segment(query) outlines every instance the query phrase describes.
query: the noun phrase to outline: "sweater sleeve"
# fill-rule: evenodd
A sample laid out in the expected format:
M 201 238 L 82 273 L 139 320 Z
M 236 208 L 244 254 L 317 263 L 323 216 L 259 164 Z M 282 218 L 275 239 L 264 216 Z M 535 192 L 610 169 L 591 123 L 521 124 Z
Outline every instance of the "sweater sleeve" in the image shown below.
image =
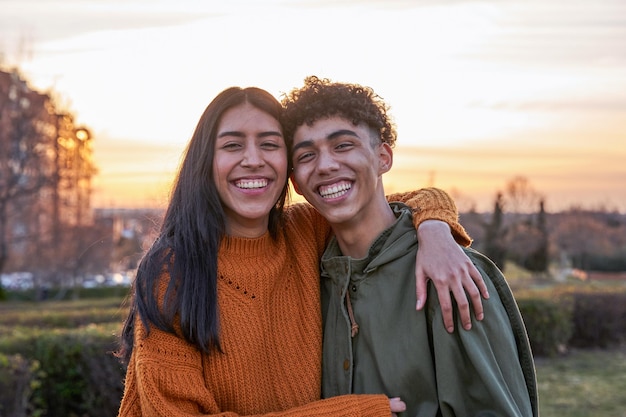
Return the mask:
M 411 208 L 413 212 L 413 221 L 416 228 L 425 220 L 439 220 L 448 224 L 456 241 L 461 245 L 466 247 L 470 245 L 472 240 L 463 227 L 459 222 L 458 211 L 453 199 L 444 191 L 440 189 L 431 187 L 403 193 L 397 193 L 386 196 L 389 202 L 402 202 Z

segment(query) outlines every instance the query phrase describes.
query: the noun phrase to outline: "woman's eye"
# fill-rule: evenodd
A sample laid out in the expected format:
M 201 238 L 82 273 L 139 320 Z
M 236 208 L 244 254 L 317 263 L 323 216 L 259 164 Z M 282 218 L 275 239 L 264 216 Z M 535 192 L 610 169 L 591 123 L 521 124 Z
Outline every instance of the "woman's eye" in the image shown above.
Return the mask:
M 239 148 L 240 148 L 241 145 L 239 143 L 233 142 L 228 142 L 222 145 L 222 149 L 227 150 L 235 150 Z
M 278 149 L 281 147 L 278 143 L 272 142 L 266 142 L 261 145 L 261 146 L 266 149 Z

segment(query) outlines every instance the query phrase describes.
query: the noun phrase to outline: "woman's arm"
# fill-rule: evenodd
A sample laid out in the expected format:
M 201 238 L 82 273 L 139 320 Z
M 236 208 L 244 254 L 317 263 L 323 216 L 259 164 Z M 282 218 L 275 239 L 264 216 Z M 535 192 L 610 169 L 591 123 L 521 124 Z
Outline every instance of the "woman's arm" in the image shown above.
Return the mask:
M 423 308 L 427 295 L 427 282 L 430 278 L 436 287 L 446 330 L 451 333 L 454 331 L 453 307 L 451 302 L 450 293 L 454 295 L 459 311 L 460 319 L 464 329 L 471 330 L 471 318 L 468 297 L 469 296 L 477 320 L 482 320 L 484 316 L 481 298 L 481 293 L 485 298 L 489 298 L 489 294 L 481 275 L 462 249 L 454 240 L 447 224 L 437 220 L 427 220 L 418 225 L 418 233 L 419 249 L 416 256 L 416 280 L 417 310 Z
M 229 417 L 248 416 L 322 417 L 349 416 L 359 415 L 365 417 L 391 416 L 392 407 L 398 408 L 398 401 L 391 400 L 384 395 L 346 395 L 315 401 L 285 410 L 279 408 L 277 398 L 275 411 L 257 414 L 241 414 L 220 408 L 219 393 L 212 391 L 204 378 L 206 358 L 193 346 L 178 336 L 152 326 L 148 335 L 138 319 L 136 323 L 138 333 L 132 357 L 128 367 L 125 383 L 125 390 L 118 417 L 138 417 L 143 416 L 166 417 L 215 416 Z M 254 380 L 245 383 L 256 384 Z M 259 354 L 264 354 L 260 349 Z
M 458 221 L 458 211 L 453 199 L 443 190 L 437 188 L 430 187 L 407 192 L 391 194 L 386 197 L 389 202 L 400 202 L 405 204 L 411 208 L 413 212 L 413 222 L 417 229 L 422 222 L 428 220 L 439 220 L 448 224 L 455 240 L 462 246 L 470 246 L 472 240 L 463 227 Z
M 418 233 L 419 248 L 416 258 L 416 309 L 422 309 L 427 299 L 426 283 L 430 279 L 435 285 L 442 310 L 444 325 L 448 332 L 454 332 L 454 323 L 450 292 L 454 296 L 463 326 L 467 330 L 471 329 L 470 299 L 476 318 L 482 321 L 483 313 L 481 294 L 485 298 L 489 297 L 484 281 L 476 268 L 458 245 L 469 246 L 472 240 L 459 222 L 457 209 L 453 200 L 445 191 L 435 188 L 425 188 L 410 192 L 394 194 L 387 197 L 388 201 L 397 201 L 407 204 L 413 211 L 413 221 Z
M 428 279 L 432 280 L 437 290 L 442 309 L 445 327 L 451 333 L 454 329 L 454 324 L 450 294 L 453 294 L 459 309 L 460 316 L 465 329 L 471 329 L 470 299 L 476 317 L 479 321 L 483 318 L 481 295 L 485 298 L 490 297 L 479 273 L 455 241 L 464 246 L 469 246 L 471 239 L 459 222 L 455 203 L 445 191 L 435 188 L 427 188 L 418 190 L 386 196 L 389 202 L 402 202 L 413 209 L 413 221 L 418 232 L 420 247 L 416 259 L 416 308 L 421 310 L 427 298 L 426 286 Z M 325 219 L 308 202 L 290 205 L 285 212 L 287 221 L 292 221 L 301 230 L 303 238 L 315 240 L 320 258 L 323 252 L 331 232 L 330 227 Z

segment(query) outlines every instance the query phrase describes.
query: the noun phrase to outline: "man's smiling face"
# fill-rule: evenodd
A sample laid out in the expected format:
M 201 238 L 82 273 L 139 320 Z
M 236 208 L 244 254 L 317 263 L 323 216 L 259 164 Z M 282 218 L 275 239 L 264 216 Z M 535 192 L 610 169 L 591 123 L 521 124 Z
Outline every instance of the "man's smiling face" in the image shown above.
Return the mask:
M 391 167 L 391 150 L 389 146 L 378 141 L 373 131 L 363 124 L 355 125 L 350 121 L 338 116 L 316 120 L 311 126 L 304 124 L 298 127 L 294 134 L 292 160 L 294 169 L 293 176 L 297 191 L 303 195 L 330 223 L 336 225 L 357 221 L 366 220 L 373 196 L 382 189 L 381 175 Z

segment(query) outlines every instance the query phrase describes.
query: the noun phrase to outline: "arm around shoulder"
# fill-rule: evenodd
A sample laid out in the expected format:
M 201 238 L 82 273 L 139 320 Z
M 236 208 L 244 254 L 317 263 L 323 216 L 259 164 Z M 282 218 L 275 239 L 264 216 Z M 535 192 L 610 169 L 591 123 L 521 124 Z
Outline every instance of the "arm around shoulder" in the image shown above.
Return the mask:
M 472 240 L 458 220 L 458 211 L 453 199 L 443 190 L 431 187 L 403 193 L 392 194 L 387 197 L 388 201 L 396 201 L 404 203 L 412 209 L 414 225 L 418 228 L 421 223 L 426 220 L 439 220 L 448 224 L 457 243 L 463 246 L 469 246 Z
M 389 196 L 389 200 L 393 199 L 403 202 L 411 208 L 413 213 L 413 223 L 418 230 L 419 250 L 416 257 L 416 308 L 421 310 L 427 298 L 426 283 L 428 279 L 433 281 L 438 291 L 438 296 L 442 306 L 445 328 L 450 332 L 454 332 L 451 293 L 460 309 L 463 325 L 466 330 L 471 329 L 470 304 L 479 320 L 483 317 L 481 296 L 488 298 L 488 292 L 480 274 L 457 244 L 467 246 L 471 245 L 471 239 L 459 222 L 457 209 L 453 200 L 445 191 L 435 188 L 426 188 L 415 191 Z

